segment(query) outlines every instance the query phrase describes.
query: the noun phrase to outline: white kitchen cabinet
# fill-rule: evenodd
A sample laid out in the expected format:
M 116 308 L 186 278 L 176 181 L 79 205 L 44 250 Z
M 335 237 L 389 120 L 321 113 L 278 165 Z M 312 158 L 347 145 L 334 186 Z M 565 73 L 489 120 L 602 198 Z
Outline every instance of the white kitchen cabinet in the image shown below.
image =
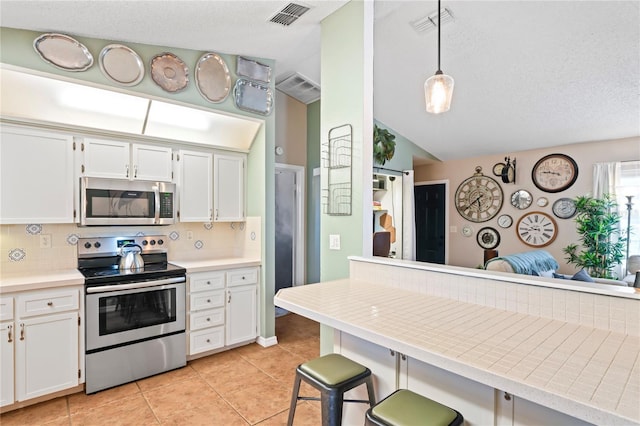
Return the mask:
M 4 321 L 0 323 L 2 332 L 1 352 L 2 358 L 1 405 L 8 405 L 17 402 L 21 402 L 77 386 L 81 382 L 80 357 L 80 287 L 68 287 L 56 289 L 28 291 L 2 297 L 0 318 L 7 319 L 9 306 L 14 307 L 10 302 L 15 302 L 15 314 L 14 321 Z
M 257 335 L 257 296 L 259 277 L 259 268 L 251 267 L 193 273 L 188 274 L 188 297 L 189 301 L 187 327 L 188 352 L 190 359 L 244 343 L 254 342 Z
M 180 150 L 177 156 L 177 163 L 179 171 L 178 187 L 179 201 L 179 222 L 213 222 L 212 193 L 212 154 L 204 152 Z
M 10 404 L 14 402 L 14 368 L 15 363 L 14 356 L 15 324 L 13 320 L 13 297 L 0 297 L 0 392 L 0 407 Z
M 0 151 L 0 224 L 51 223 L 73 223 L 75 210 L 74 183 L 74 169 L 73 138 L 67 135 L 2 125 Z
M 85 138 L 82 143 L 83 163 L 82 176 L 93 177 L 172 182 L 172 152 L 171 148 L 110 140 L 105 140 L 89 138 Z
M 246 155 L 240 154 L 225 154 L 215 153 L 213 157 L 214 161 L 213 197 L 214 221 L 219 222 L 237 222 L 245 220 L 245 169 Z

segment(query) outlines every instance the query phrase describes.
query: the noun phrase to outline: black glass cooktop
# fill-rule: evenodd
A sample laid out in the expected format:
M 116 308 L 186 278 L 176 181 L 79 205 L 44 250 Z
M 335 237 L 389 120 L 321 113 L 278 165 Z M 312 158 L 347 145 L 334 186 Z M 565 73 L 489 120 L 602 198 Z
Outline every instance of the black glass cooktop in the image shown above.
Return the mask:
M 150 264 L 145 264 L 144 268 L 132 270 L 120 270 L 117 265 L 106 266 L 93 268 L 86 268 L 80 267 L 79 270 L 85 277 L 85 285 L 88 286 L 122 284 L 162 279 L 182 276 L 186 274 L 186 269 L 170 263 L 154 263 Z

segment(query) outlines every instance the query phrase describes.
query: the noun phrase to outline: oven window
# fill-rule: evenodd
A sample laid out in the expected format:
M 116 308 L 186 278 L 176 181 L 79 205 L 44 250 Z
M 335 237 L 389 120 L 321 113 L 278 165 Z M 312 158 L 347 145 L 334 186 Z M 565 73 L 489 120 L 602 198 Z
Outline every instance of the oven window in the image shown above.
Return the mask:
M 105 296 L 99 298 L 99 336 L 156 325 L 174 322 L 176 321 L 176 288 L 150 291 L 123 295 Z
M 87 217 L 100 218 L 98 217 L 108 218 L 113 217 L 146 218 L 151 217 L 155 214 L 154 209 L 155 196 L 153 192 L 141 191 L 121 191 L 109 190 L 87 189 Z

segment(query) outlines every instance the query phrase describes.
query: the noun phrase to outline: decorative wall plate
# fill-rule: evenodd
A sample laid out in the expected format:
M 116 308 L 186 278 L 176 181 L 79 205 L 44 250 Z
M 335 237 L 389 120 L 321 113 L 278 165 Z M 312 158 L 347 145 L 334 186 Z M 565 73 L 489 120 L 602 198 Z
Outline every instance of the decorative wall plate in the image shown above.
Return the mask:
M 41 35 L 34 40 L 33 46 L 36 51 L 44 61 L 62 70 L 78 72 L 86 70 L 92 66 L 94 60 L 92 55 L 84 45 L 73 38 L 67 35 L 52 33 L 47 33 Z
M 269 83 L 271 79 L 271 67 L 253 60 L 238 56 L 237 61 L 237 68 L 236 73 L 240 76 L 246 77 L 250 79 L 255 80 L 266 83 Z
M 189 81 L 188 73 L 188 69 L 185 63 L 175 55 L 171 53 L 162 53 L 154 57 L 151 61 L 151 75 L 154 82 L 164 90 L 173 93 L 184 89 L 187 85 Z
M 270 88 L 248 80 L 242 79 L 238 79 L 235 84 L 234 89 L 234 102 L 239 109 L 264 115 L 268 115 L 271 111 L 273 100 L 272 92 Z
M 104 47 L 100 53 L 99 58 L 99 65 L 102 72 L 110 81 L 125 86 L 133 86 L 138 84 L 144 77 L 144 65 L 142 60 L 138 54 L 128 47 L 120 44 L 111 44 Z
M 217 53 L 205 53 L 199 60 L 196 65 L 194 73 L 197 88 L 201 95 L 207 100 L 213 103 L 218 103 L 223 101 L 228 97 L 231 87 L 231 77 L 226 63 Z
M 542 212 L 536 211 L 525 214 L 521 217 L 517 224 L 516 231 L 519 238 L 524 244 L 533 247 L 543 247 L 547 246 L 553 242 L 557 236 L 557 225 L 554 219 L 550 216 Z

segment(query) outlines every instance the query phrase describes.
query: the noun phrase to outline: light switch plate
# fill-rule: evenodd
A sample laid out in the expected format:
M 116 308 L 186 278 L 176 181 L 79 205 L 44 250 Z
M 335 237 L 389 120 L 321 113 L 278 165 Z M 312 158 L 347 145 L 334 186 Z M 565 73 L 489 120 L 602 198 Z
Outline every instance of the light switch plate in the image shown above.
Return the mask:
M 340 250 L 340 235 L 338 234 L 332 234 L 330 235 L 329 236 L 329 249 L 332 250 Z

